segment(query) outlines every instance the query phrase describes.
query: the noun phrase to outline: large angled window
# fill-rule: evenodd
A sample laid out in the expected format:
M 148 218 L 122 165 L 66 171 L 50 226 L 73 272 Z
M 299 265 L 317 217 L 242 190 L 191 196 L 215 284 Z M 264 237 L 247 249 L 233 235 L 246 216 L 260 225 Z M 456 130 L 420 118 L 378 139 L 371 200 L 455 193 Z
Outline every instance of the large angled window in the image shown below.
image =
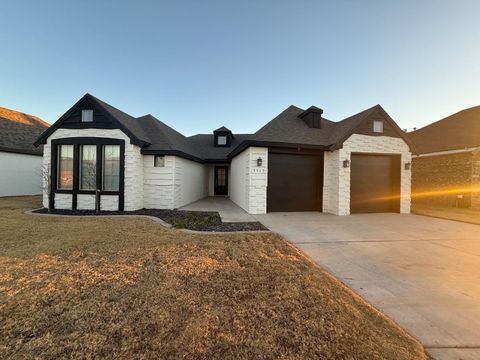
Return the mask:
M 96 145 L 80 145 L 80 164 L 79 168 L 80 172 L 80 190 L 96 190 L 96 155 L 97 149 Z
M 102 189 L 106 191 L 119 191 L 120 169 L 120 145 L 103 145 L 103 184 Z
M 62 190 L 64 189 L 69 190 L 73 188 L 73 145 L 58 145 L 58 172 L 57 187 Z

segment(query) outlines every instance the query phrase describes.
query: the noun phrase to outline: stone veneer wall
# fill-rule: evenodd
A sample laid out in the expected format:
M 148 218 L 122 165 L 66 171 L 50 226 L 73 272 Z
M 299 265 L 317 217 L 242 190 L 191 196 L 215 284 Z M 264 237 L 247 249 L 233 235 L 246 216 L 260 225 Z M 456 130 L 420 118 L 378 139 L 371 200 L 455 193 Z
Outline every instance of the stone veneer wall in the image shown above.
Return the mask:
M 478 186 L 478 177 L 480 174 L 480 158 L 478 154 L 470 152 L 457 153 L 438 155 L 414 157 L 412 165 L 412 185 L 413 199 L 414 203 L 422 203 L 436 205 L 451 206 L 455 206 L 457 201 L 457 195 L 463 195 L 463 199 L 459 201 L 459 206 L 470 206 L 470 204 L 478 204 L 479 198 L 478 191 L 472 191 L 472 187 Z
M 233 158 L 230 167 L 229 191 L 231 200 L 251 214 L 264 214 L 267 210 L 267 193 L 268 171 L 268 148 L 258 147 L 249 147 Z M 257 162 L 258 157 L 262 159 L 262 166 L 258 167 Z
M 411 161 L 411 153 L 409 147 L 403 139 L 385 136 L 372 136 L 353 134 L 343 144 L 341 149 L 331 152 L 325 152 L 324 159 L 324 177 L 323 200 L 323 211 L 337 215 L 350 215 L 350 173 L 351 167 L 343 168 L 343 160 L 351 160 L 351 153 L 397 154 L 401 155 L 401 190 L 400 213 L 410 213 L 411 183 L 411 170 L 405 170 L 404 164 Z
M 135 210 L 143 208 L 143 162 L 139 147 L 130 143 L 130 138 L 118 129 L 67 129 L 59 128 L 48 139 L 44 147 L 43 166 L 50 171 L 51 153 L 51 141 L 55 139 L 74 137 L 92 137 L 121 139 L 125 140 L 125 185 L 124 210 Z M 55 198 L 56 208 L 62 209 L 71 208 L 71 194 L 56 194 Z M 48 193 L 45 189 L 43 192 L 43 206 L 48 208 Z M 111 208 L 113 199 L 108 198 L 104 208 Z M 87 205 L 82 198 L 82 205 Z

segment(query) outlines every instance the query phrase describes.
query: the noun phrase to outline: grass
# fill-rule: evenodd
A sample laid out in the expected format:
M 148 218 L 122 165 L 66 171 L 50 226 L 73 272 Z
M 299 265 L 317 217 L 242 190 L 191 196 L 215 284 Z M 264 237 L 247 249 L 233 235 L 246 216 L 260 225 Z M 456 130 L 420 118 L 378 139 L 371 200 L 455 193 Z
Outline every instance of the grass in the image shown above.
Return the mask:
M 437 205 L 420 204 L 412 204 L 412 213 L 428 216 L 452 220 L 475 224 L 480 224 L 480 210 L 478 210 L 467 208 L 461 208 L 449 207 Z
M 66 358 L 155 359 L 159 358 L 208 359 L 308 359 L 426 359 L 427 355 L 419 343 L 328 274 L 313 264 L 281 238 L 271 233 L 214 235 L 186 234 L 174 229 L 168 230 L 147 219 L 109 218 L 68 218 L 25 215 L 24 210 L 39 206 L 37 197 L 0 198 L 0 352 L 3 358 L 36 358 L 49 359 Z

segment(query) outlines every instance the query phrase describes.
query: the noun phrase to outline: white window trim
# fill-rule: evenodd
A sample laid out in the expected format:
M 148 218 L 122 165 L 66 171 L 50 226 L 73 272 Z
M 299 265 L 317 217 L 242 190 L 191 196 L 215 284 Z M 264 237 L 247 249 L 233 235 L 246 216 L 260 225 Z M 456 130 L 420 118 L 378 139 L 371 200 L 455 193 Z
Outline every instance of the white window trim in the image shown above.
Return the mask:
M 87 109 L 83 110 L 82 109 L 81 120 L 83 122 L 93 122 L 93 110 Z M 88 119 L 86 118 L 88 117 Z M 87 115 L 88 113 L 88 116 Z
M 227 145 L 227 136 L 225 135 L 218 135 L 217 138 L 217 145 L 222 146 L 223 146 Z M 220 141 L 221 138 L 225 140 L 224 141 L 222 144 Z
M 154 167 L 165 167 L 165 156 L 163 155 L 154 155 Z M 163 160 L 161 164 L 162 165 L 157 165 L 157 158 L 162 158 Z
M 376 133 L 383 133 L 384 131 L 384 121 L 382 120 L 374 120 L 373 123 L 373 132 Z M 377 127 L 378 126 L 380 127 Z

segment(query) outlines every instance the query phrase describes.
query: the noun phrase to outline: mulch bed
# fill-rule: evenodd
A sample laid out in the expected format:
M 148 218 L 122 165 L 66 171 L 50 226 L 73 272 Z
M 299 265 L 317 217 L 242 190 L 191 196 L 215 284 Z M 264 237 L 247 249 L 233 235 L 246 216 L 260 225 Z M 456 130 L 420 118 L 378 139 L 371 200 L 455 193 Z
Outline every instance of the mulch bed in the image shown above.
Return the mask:
M 191 230 L 211 232 L 224 232 L 247 231 L 268 231 L 268 229 L 259 222 L 222 222 L 220 216 L 217 212 L 189 211 L 153 209 L 143 209 L 134 211 L 104 211 L 100 212 L 99 216 L 124 215 L 146 215 L 159 218 L 170 224 L 175 228 L 187 229 Z M 49 214 L 76 216 L 91 216 L 96 214 L 93 210 L 70 210 L 52 209 Z M 49 213 L 47 208 L 33 211 L 37 213 Z

